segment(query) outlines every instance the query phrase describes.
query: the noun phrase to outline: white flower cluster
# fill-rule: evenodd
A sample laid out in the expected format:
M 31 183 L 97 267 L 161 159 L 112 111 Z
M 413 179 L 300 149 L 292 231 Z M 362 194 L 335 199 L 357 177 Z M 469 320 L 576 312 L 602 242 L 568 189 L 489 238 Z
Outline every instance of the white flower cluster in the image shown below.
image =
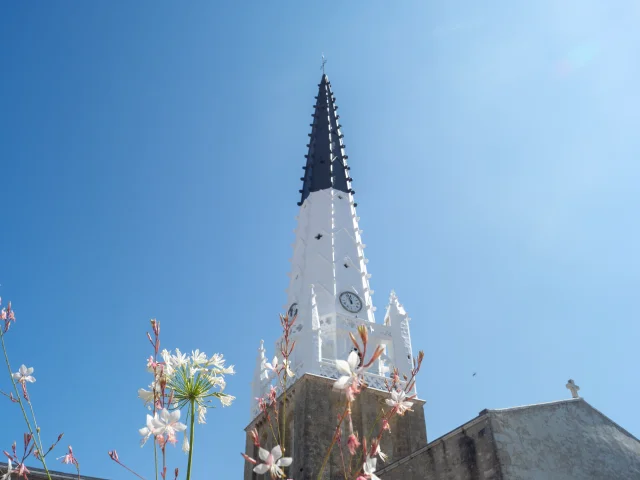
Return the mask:
M 211 407 L 211 398 L 217 398 L 223 407 L 230 406 L 236 398 L 223 392 L 226 386 L 225 375 L 235 374 L 233 366 L 225 366 L 225 360 L 222 354 L 214 354 L 209 359 L 205 353 L 195 349 L 189 357 L 178 349 L 173 353 L 165 349 L 160 354 L 162 361 L 157 361 L 151 356 L 147 363 L 147 369 L 155 376 L 148 390 L 138 389 L 138 395 L 149 408 L 156 411 L 154 416 L 147 415 L 146 427 L 140 429 L 143 444 L 152 434 L 161 442 L 164 435 L 164 441 L 176 443 L 175 433 L 186 430 L 186 425 L 179 423 L 180 411 L 184 406 L 188 408 L 188 415 L 197 418 L 198 423 L 206 423 L 206 410 Z M 183 450 L 188 451 L 189 445 L 185 436 Z

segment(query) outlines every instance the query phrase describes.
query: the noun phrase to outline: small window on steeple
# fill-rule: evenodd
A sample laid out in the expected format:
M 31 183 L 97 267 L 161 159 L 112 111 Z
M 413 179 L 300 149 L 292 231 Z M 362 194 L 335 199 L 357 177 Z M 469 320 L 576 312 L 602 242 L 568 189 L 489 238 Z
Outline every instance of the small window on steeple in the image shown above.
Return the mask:
M 322 238 L 324 236 L 320 233 L 318 234 L 314 237 L 318 240 Z

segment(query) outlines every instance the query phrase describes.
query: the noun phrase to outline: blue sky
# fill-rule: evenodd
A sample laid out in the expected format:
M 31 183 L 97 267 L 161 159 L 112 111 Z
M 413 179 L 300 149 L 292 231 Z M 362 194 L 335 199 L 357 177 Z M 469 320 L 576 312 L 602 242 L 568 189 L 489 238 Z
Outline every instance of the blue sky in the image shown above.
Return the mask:
M 145 336 L 151 316 L 162 321 L 163 347 L 223 352 L 238 369 L 227 390 L 239 398 L 231 409 L 213 411 L 198 436 L 195 478 L 239 478 L 256 349 L 261 338 L 270 346 L 279 333 L 278 314 L 283 303 L 307 136 L 323 51 L 341 115 L 379 314 L 393 287 L 410 314 L 414 348 L 427 352 L 418 392 L 426 401 L 428 435 L 432 440 L 477 415 L 478 411 L 568 398 L 565 382 L 574 377 L 587 401 L 633 433 L 639 436 L 637 364 L 639 267 L 640 98 L 637 94 L 640 7 L 634 1 L 544 0 L 516 6 L 511 2 L 348 2 L 256 2 L 242 6 L 196 0 L 183 7 L 174 2 L 4 2 L 0 7 L 0 168 L 4 233 L 0 238 L 0 295 L 13 301 L 19 320 L 7 338 L 14 370 L 22 363 L 35 367 L 36 384 L 30 389 L 46 439 L 64 431 L 88 475 L 127 478 L 106 456 L 115 447 L 124 461 L 149 475 L 152 449 L 137 447 L 146 412 L 135 393 L 150 381 L 143 365 L 150 350 Z M 7 401 L 4 407 L 0 448 L 7 449 L 24 431 L 17 413 Z M 176 448 L 169 465 L 185 466 L 185 456 Z

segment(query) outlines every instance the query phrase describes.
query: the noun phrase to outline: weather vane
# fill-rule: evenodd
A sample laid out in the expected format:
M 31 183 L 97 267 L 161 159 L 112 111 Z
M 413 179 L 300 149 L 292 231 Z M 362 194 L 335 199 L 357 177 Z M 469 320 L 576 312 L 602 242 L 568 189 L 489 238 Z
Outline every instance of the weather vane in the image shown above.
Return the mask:
M 327 59 L 326 61 L 324 54 L 322 54 L 322 63 L 321 68 L 323 72 L 323 76 L 325 73 L 325 64 L 327 63 Z

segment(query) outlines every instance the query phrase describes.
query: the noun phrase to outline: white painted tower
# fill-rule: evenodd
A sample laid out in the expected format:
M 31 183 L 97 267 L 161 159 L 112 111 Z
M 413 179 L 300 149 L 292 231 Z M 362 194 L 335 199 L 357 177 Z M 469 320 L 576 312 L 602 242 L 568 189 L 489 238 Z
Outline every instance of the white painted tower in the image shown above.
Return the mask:
M 385 353 L 369 372 L 367 380 L 370 388 L 384 389 L 384 380 L 395 365 L 402 374 L 409 375 L 412 365 L 412 353 L 409 327 L 409 318 L 393 292 L 382 324 L 376 324 L 367 264 L 357 215 L 351 178 L 335 101 L 328 78 L 323 73 L 316 101 L 302 182 L 300 209 L 297 222 L 285 309 L 290 316 L 298 314 L 293 335 L 297 343 L 292 358 L 292 367 L 295 374 L 294 381 L 306 373 L 336 378 L 335 359 L 346 359 L 353 347 L 349 338 L 349 332 L 355 333 L 358 325 L 368 325 L 371 345 L 383 344 L 386 349 Z M 267 393 L 270 383 L 265 371 L 265 351 L 261 343 L 258 356 L 252 389 L 254 398 Z M 259 413 L 255 398 L 252 404 L 252 419 Z

